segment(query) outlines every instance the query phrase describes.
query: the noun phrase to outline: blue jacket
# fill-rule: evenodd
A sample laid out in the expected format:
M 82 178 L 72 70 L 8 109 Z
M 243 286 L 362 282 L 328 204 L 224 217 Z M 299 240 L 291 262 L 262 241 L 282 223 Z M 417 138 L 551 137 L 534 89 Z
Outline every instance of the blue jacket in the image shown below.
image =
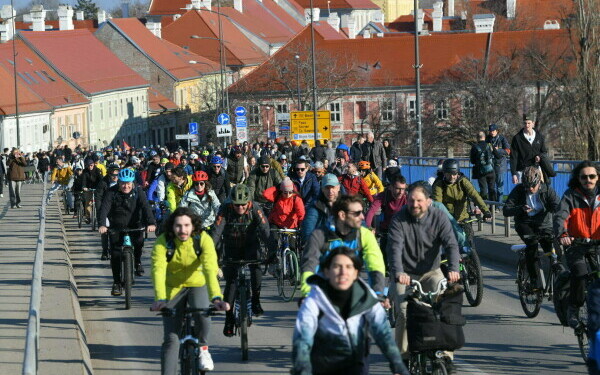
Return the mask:
M 297 176 L 298 175 L 290 176 L 296 188 L 300 193 L 306 208 L 319 198 L 320 190 L 320 184 L 315 174 L 308 172 L 306 175 L 304 182 L 302 186 L 300 186 L 300 182 Z
M 320 194 L 318 199 L 314 201 L 311 205 L 306 208 L 306 213 L 300 231 L 301 237 L 306 243 L 310 237 L 310 236 L 315 229 L 321 229 L 326 227 L 329 218 L 331 214 L 331 209 L 325 202 L 323 198 L 322 194 Z

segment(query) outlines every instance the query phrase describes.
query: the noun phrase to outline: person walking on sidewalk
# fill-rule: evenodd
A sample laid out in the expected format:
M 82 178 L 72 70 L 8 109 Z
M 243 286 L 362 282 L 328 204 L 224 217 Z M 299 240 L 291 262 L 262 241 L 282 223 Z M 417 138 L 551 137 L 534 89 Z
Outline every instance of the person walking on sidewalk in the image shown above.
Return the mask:
M 22 182 L 25 181 L 25 174 L 24 169 L 27 165 L 27 162 L 18 148 L 14 148 L 12 151 L 7 163 L 9 180 L 10 180 L 9 189 L 11 208 L 21 208 L 21 200 L 20 193 Z

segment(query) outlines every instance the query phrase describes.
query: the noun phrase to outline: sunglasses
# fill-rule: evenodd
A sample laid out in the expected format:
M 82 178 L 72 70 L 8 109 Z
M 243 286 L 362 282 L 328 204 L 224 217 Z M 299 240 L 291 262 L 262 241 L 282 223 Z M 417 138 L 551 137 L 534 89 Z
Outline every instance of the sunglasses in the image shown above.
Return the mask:
M 594 180 L 599 176 L 597 174 L 591 174 L 587 175 L 581 175 L 578 177 L 582 180 L 587 180 L 585 179 Z
M 197 185 L 202 186 L 206 185 L 205 184 L 205 182 L 203 181 L 199 181 L 194 183 Z
M 112 174 L 109 176 L 114 177 L 118 177 L 118 174 Z
M 213 168 L 220 168 L 223 166 L 219 165 L 212 165 Z
M 270 168 L 270 165 L 262 165 L 259 167 L 264 168 Z
M 355 217 L 358 217 L 364 214 L 362 210 L 358 210 L 360 211 L 344 211 L 348 214 Z
M 296 170 L 302 172 L 306 170 L 306 168 L 296 168 Z
M 235 207 L 243 207 L 247 205 L 247 203 L 245 204 L 234 204 Z

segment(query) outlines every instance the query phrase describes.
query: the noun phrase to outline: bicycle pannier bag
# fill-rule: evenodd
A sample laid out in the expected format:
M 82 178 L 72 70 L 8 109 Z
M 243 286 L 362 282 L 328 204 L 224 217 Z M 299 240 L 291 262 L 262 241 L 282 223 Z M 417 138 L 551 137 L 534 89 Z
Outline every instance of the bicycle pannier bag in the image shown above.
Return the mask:
M 553 298 L 553 302 L 555 310 L 560 322 L 564 326 L 568 326 L 567 316 L 567 312 L 569 303 L 570 287 L 570 272 L 564 265 L 560 264 L 561 270 L 557 274 L 556 278 L 555 278 L 553 287 L 554 291 Z
M 407 309 L 407 330 L 409 349 L 411 351 L 446 350 L 456 350 L 462 347 L 465 341 L 463 326 L 467 323 L 461 312 L 463 300 L 463 291 L 450 295 L 443 295 L 441 299 L 432 306 L 409 297 Z

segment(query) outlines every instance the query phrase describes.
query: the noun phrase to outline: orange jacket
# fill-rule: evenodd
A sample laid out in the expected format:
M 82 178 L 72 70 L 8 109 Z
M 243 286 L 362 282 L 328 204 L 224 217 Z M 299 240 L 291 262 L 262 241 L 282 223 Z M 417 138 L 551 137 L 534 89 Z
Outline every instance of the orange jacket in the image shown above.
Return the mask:
M 564 237 L 568 236 L 578 238 L 600 239 L 600 195 L 596 195 L 591 207 L 588 203 L 579 189 L 568 189 L 564 194 L 557 212 L 554 218 L 554 232 L 559 237 Z
M 300 223 L 305 218 L 305 208 L 301 197 L 296 193 L 295 193 L 289 197 L 285 197 L 279 193 L 276 185 L 267 189 L 263 192 L 263 196 L 270 202 L 275 202 L 273 208 L 270 213 L 268 218 L 269 222 L 276 225 L 281 228 L 294 229 L 298 228 Z

